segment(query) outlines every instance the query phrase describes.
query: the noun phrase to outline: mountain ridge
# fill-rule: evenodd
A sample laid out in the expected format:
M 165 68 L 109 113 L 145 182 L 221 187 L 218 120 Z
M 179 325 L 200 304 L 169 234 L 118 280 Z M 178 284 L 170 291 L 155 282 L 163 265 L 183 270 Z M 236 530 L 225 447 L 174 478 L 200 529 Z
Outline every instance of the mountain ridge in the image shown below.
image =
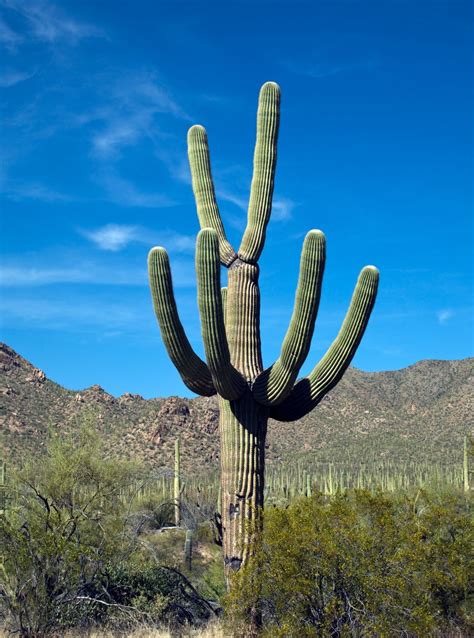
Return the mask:
M 368 371 L 352 366 L 348 369 L 368 376 L 397 373 L 428 364 L 433 364 L 453 363 L 467 361 L 472 361 L 474 364 L 474 357 L 467 357 L 459 359 L 420 359 L 420 360 L 400 368 L 372 371 Z M 121 394 L 115 394 L 107 390 L 99 384 L 92 384 L 81 389 L 69 388 L 48 377 L 51 382 L 70 392 L 82 392 L 92 388 L 98 388 L 116 399 L 121 397 L 131 395 L 128 391 Z M 10 345 L 0 341 L 0 360 L 3 353 L 10 353 L 10 356 L 20 360 L 25 365 L 33 369 L 41 370 L 34 364 L 14 350 Z M 160 399 L 169 397 L 155 396 L 144 400 Z M 179 395 L 169 395 L 186 399 L 198 397 L 186 397 Z M 138 392 L 132 396 L 142 396 Z
M 400 370 L 372 372 L 349 368 L 341 381 L 310 414 L 293 423 L 270 422 L 267 449 L 268 463 L 291 463 L 298 457 L 321 463 L 349 457 L 363 463 L 387 458 L 403 462 L 416 460 L 449 464 L 462 459 L 462 438 L 474 428 L 474 358 L 455 360 L 422 360 Z M 121 456 L 137 457 L 154 466 L 172 467 L 174 441 L 179 435 L 182 445 L 184 470 L 206 470 L 217 467 L 219 458 L 218 413 L 215 397 L 182 398 L 177 396 L 146 399 L 137 394 L 125 393 L 116 397 L 96 384 L 82 390 L 70 390 L 51 380 L 38 368 L 5 344 L 0 344 L 0 429 L 6 453 L 15 457 L 24 450 L 42 448 L 48 430 L 69 431 L 84 421 L 93 422 L 113 452 Z

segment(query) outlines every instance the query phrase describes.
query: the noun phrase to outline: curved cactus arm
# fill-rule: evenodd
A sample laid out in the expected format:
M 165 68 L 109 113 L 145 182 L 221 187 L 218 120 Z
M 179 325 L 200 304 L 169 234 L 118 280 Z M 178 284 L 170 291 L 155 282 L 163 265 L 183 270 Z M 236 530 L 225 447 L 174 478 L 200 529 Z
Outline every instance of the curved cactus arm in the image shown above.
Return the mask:
M 254 156 L 254 169 L 251 187 L 247 226 L 238 253 L 242 260 L 253 264 L 257 262 L 264 246 L 266 227 L 270 218 L 272 202 L 277 154 L 277 143 L 280 114 L 280 88 L 275 82 L 267 82 L 262 86 L 259 97 L 259 103 L 257 117 L 257 132 Z
M 150 252 L 148 258 L 149 281 L 155 313 L 160 327 L 162 338 L 170 358 L 180 374 L 185 384 L 191 391 L 204 396 L 211 396 L 216 393 L 210 372 L 207 366 L 194 352 L 186 336 L 178 314 L 173 290 L 171 272 L 168 256 L 165 249 L 160 247 L 155 247 Z
M 292 389 L 300 369 L 306 358 L 309 351 L 320 300 L 321 287 L 325 261 L 325 236 L 321 231 L 312 230 L 306 236 L 303 246 L 300 264 L 300 271 L 293 313 L 281 350 L 280 356 L 274 364 L 260 375 L 253 384 L 252 390 L 254 397 L 259 403 L 269 406 L 275 406 L 283 401 Z
M 228 400 L 238 399 L 244 392 L 246 387 L 246 382 L 242 376 L 231 364 L 225 328 L 220 283 L 219 242 L 217 232 L 212 229 L 203 229 L 198 233 L 196 248 L 196 267 L 198 287 L 198 304 L 201 320 L 202 333 L 207 362 L 216 389 L 219 395 Z
M 227 240 L 215 196 L 214 184 L 212 178 L 208 142 L 206 130 L 201 125 L 195 125 L 188 131 L 188 154 L 192 178 L 192 183 L 197 209 L 198 216 L 201 228 L 211 228 L 215 230 L 219 239 L 219 249 L 221 262 L 228 267 L 237 257 L 235 251 Z
M 270 416 L 276 420 L 285 421 L 293 421 L 300 418 L 312 410 L 321 400 L 340 380 L 351 361 L 366 329 L 375 300 L 378 286 L 379 274 L 378 270 L 372 266 L 367 266 L 360 273 L 350 306 L 338 335 L 324 356 L 307 378 L 301 379 L 282 403 L 271 410 Z

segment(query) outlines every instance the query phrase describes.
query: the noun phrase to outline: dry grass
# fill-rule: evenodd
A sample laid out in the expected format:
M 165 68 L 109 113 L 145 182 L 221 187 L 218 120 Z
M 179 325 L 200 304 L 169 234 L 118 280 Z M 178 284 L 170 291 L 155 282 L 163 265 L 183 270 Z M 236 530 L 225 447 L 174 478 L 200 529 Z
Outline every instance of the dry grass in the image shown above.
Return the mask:
M 112 632 L 92 632 L 86 636 L 88 638 L 176 638 L 177 634 L 164 630 L 141 628 L 126 634 L 119 634 Z M 220 627 L 214 626 L 203 629 L 185 631 L 179 635 L 185 638 L 225 638 L 225 635 Z M 69 633 L 63 638 L 79 638 L 77 634 Z M 84 636 L 80 636 L 80 638 L 87 638 Z
M 78 632 L 70 631 L 62 635 L 62 638 L 176 638 L 178 635 L 175 631 L 172 633 L 165 629 L 160 630 L 143 627 L 131 631 L 127 633 L 122 632 L 104 631 Z M 223 628 L 217 623 L 213 623 L 202 629 L 196 629 L 184 630 L 179 634 L 180 638 L 230 638 L 230 634 L 224 632 Z M 3 632 L 0 628 L 0 638 L 10 638 L 8 633 Z
M 61 638 L 178 638 L 218 638 L 232 638 L 232 634 L 224 631 L 220 623 L 216 622 L 210 624 L 203 629 L 197 629 L 183 630 L 180 634 L 174 633 L 164 629 L 160 630 L 141 627 L 127 633 L 107 631 L 75 632 L 71 631 L 61 635 Z M 433 638 L 471 638 L 472 634 L 468 634 L 459 630 L 452 631 L 433 634 Z M 11 635 L 6 633 L 0 627 L 0 638 L 12 638 Z M 59 638 L 59 636 L 54 637 Z
M 122 633 L 103 631 L 94 631 L 88 634 L 67 633 L 63 638 L 175 638 L 178 634 L 175 632 L 172 633 L 165 629 L 160 630 L 156 629 L 142 628 L 138 628 L 128 633 Z M 186 630 L 179 634 L 180 638 L 227 638 L 230 634 L 225 634 L 220 626 L 216 624 L 202 629 L 194 629 Z
M 217 638 L 231 638 L 231 634 L 225 632 L 219 622 L 213 622 L 201 629 L 196 629 L 182 630 L 179 634 L 165 629 L 155 629 L 144 626 L 135 629 L 128 632 L 124 632 L 101 630 L 93 630 L 89 632 L 71 630 L 61 635 L 61 638 L 178 638 Z M 9 634 L 0 629 L 0 638 L 12 638 Z M 59 638 L 58 634 L 55 638 Z

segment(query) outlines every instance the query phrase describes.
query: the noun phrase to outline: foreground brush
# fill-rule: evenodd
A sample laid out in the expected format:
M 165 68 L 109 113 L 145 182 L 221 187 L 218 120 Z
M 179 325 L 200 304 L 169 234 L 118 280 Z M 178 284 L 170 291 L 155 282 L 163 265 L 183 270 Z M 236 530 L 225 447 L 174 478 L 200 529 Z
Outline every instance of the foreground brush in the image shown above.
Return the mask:
M 264 246 L 266 228 L 271 214 L 280 108 L 280 90 L 277 84 L 269 81 L 261 88 L 257 119 L 257 136 L 247 224 L 239 250 L 235 251 L 227 240 L 216 201 L 211 173 L 207 135 L 203 126 L 193 126 L 188 133 L 188 148 L 193 187 L 201 229 L 197 237 L 196 260 L 198 299 L 206 361 L 201 360 L 192 349 L 179 318 L 173 292 L 169 259 L 164 247 L 153 248 L 149 255 L 149 276 L 154 308 L 168 353 L 187 387 L 195 393 L 206 396 L 219 394 L 222 485 L 222 527 L 225 571 L 228 585 L 232 571 L 238 570 L 251 551 L 253 535 L 259 530 L 259 512 L 263 506 L 265 442 L 268 418 L 292 422 L 311 411 L 338 382 L 351 362 L 365 330 L 375 301 L 379 276 L 376 267 L 367 266 L 360 273 L 350 306 L 338 335 L 324 356 L 308 376 L 295 382 L 309 350 L 319 303 L 325 260 L 325 236 L 320 230 L 310 230 L 304 241 L 293 314 L 277 362 L 263 370 L 261 352 L 260 327 L 259 258 Z M 220 264 L 228 268 L 228 287 L 220 289 Z

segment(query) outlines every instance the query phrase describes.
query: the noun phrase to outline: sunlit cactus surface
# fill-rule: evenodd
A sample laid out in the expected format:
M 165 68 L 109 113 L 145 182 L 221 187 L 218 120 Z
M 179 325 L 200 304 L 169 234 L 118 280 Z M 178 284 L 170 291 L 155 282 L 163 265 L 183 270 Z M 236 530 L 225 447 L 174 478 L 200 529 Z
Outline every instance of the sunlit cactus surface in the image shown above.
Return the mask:
M 207 134 L 202 126 L 193 126 L 188 132 L 188 151 L 194 192 L 201 229 L 196 243 L 196 266 L 199 308 L 206 361 L 202 360 L 194 351 L 181 324 L 173 291 L 170 263 L 166 250 L 161 247 L 152 248 L 149 255 L 149 276 L 154 308 L 167 351 L 187 387 L 194 393 L 206 396 L 218 395 L 220 412 L 221 498 L 222 533 L 226 574 L 228 578 L 233 570 L 238 570 L 251 551 L 253 535 L 259 530 L 259 513 L 263 505 L 265 440 L 269 418 L 291 422 L 309 413 L 338 382 L 349 365 L 365 331 L 376 297 L 379 276 L 376 267 L 366 266 L 360 273 L 346 317 L 335 340 L 308 376 L 297 381 L 298 373 L 309 351 L 319 304 L 326 251 L 324 234 L 319 230 L 309 230 L 303 244 L 293 313 L 277 360 L 265 370 L 262 363 L 260 332 L 259 258 L 262 252 L 272 207 L 280 111 L 280 87 L 272 81 L 261 87 L 257 118 L 257 132 L 247 225 L 239 248 L 236 252 L 227 239 L 218 208 L 211 172 Z M 221 288 L 221 265 L 228 269 L 227 288 Z

